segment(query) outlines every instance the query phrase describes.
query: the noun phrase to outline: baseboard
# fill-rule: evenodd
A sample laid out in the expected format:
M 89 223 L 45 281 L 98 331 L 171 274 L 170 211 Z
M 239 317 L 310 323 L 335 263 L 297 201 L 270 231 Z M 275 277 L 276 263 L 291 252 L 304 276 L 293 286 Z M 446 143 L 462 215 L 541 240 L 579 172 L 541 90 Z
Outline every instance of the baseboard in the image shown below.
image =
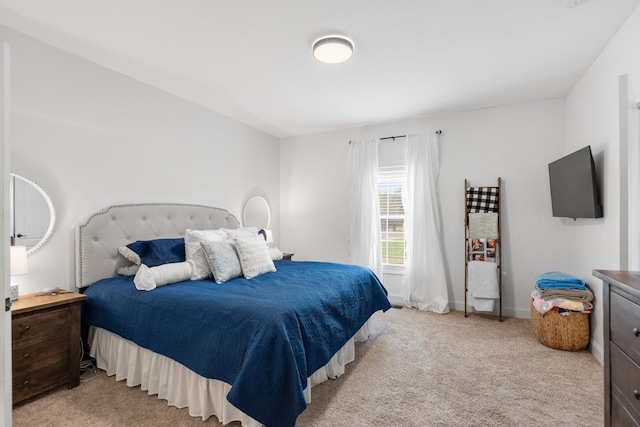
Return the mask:
M 591 337 L 589 348 L 589 350 L 594 357 L 602 364 L 604 364 L 604 353 L 603 348 L 601 344 L 593 340 L 593 337 Z
M 527 319 L 531 318 L 530 311 L 530 307 L 523 308 L 517 307 L 509 307 L 503 306 L 502 314 L 506 317 L 511 317 Z M 403 297 L 401 295 L 389 293 L 388 298 L 391 304 L 398 305 L 404 305 Z M 464 311 L 464 302 L 450 302 L 449 305 L 451 310 L 460 311 Z M 497 307 L 493 314 L 498 315 L 498 311 Z
M 517 318 L 530 319 L 530 307 L 524 308 L 508 306 L 502 306 L 502 315 L 505 317 L 513 317 Z M 449 304 L 452 310 L 460 311 L 464 311 L 464 302 L 454 302 Z M 499 309 L 497 303 L 496 307 L 493 313 L 483 313 L 486 314 L 490 314 L 499 315 Z

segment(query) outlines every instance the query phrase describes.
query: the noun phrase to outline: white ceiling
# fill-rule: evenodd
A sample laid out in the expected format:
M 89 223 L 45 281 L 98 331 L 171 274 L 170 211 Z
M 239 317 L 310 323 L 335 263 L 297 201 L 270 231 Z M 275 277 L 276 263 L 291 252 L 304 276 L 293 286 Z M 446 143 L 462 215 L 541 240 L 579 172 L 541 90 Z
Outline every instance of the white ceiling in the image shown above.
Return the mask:
M 640 0 L 583 0 L 579 7 L 567 8 L 561 0 L 189 0 L 0 0 L 0 24 L 78 55 L 278 137 L 284 137 L 453 111 L 459 111 L 566 96 L 636 6 Z M 337 65 L 319 64 L 309 50 L 314 39 L 329 33 L 342 33 L 355 41 L 355 54 L 349 62 Z

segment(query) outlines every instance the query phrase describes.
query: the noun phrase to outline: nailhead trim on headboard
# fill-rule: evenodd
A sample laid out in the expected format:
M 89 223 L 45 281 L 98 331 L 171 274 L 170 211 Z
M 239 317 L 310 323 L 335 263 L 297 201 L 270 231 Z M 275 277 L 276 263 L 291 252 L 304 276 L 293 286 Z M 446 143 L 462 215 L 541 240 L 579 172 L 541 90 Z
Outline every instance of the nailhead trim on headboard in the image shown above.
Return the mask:
M 234 215 L 224 209 L 200 205 L 169 203 L 148 203 L 144 204 L 126 204 L 110 206 L 91 215 L 79 224 L 76 230 L 76 286 L 80 288 L 87 287 L 99 279 L 116 276 L 115 270 L 118 266 L 127 264 L 125 259 L 118 255 L 118 248 L 134 241 L 158 238 L 168 238 L 183 237 L 186 229 L 238 228 L 240 224 Z

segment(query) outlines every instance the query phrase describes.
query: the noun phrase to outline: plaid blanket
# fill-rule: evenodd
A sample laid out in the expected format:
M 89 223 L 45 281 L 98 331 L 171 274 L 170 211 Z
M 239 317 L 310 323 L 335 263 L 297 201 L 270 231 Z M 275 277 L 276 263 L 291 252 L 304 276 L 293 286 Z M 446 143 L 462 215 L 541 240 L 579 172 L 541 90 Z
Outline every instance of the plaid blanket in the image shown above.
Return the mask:
M 497 213 L 499 209 L 499 187 L 471 187 L 467 189 L 466 198 L 467 202 L 466 204 L 468 213 L 482 213 L 493 212 Z

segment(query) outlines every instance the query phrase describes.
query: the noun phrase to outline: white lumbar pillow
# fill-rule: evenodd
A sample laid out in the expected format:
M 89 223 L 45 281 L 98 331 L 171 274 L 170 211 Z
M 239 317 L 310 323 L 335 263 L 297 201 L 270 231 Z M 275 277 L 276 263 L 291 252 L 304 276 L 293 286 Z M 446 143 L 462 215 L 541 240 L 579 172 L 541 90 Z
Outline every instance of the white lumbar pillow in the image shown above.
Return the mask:
M 184 262 L 164 264 L 159 266 L 151 267 L 141 264 L 134 278 L 134 283 L 137 289 L 149 291 L 155 289 L 156 287 L 188 280 L 192 277 L 192 271 L 195 265 L 189 260 Z

